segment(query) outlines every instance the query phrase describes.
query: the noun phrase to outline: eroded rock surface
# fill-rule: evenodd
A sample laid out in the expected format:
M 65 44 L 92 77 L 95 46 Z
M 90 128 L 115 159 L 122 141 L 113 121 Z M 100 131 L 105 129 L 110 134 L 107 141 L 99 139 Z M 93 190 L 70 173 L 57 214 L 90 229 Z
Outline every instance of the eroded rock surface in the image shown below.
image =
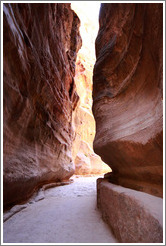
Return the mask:
M 94 70 L 93 87 L 93 111 L 96 122 L 96 134 L 94 142 L 94 149 L 97 154 L 101 156 L 102 160 L 112 168 L 113 172 L 110 178 L 111 182 L 142 191 L 158 196 L 162 196 L 163 158 L 162 131 L 162 51 L 163 53 L 162 45 L 163 41 L 162 36 L 163 25 L 162 24 L 162 16 L 163 10 L 162 3 L 136 4 L 117 3 L 115 4 L 102 4 L 99 18 L 100 26 L 98 35 L 96 41 L 96 52 L 97 58 Z
M 11 205 L 27 198 L 33 192 L 35 188 L 45 183 L 54 182 L 68 179 L 74 172 L 74 166 L 71 153 L 71 146 L 73 137 L 72 122 L 72 111 L 75 107 L 78 100 L 78 96 L 75 90 L 74 75 L 75 77 L 75 64 L 77 52 L 81 46 L 81 39 L 79 33 L 79 28 L 80 22 L 77 16 L 71 9 L 69 4 L 55 3 L 15 4 L 4 4 L 4 64 L 4 206 Z
M 105 173 L 112 170 L 104 163 L 102 161 L 100 157 L 94 153 L 93 148 L 93 142 L 95 134 L 95 121 L 92 112 L 92 87 L 93 67 L 95 63 L 95 39 L 97 35 L 98 29 L 98 16 L 94 17 L 85 12 L 85 7 L 90 8 L 96 7 L 96 2 L 92 3 L 86 2 L 85 1 L 83 9 L 81 3 L 73 2 L 71 6 L 81 19 L 80 31 L 82 39 L 82 46 L 78 53 L 76 64 L 76 73 L 75 78 L 76 90 L 80 98 L 76 108 L 73 115 L 73 125 L 75 132 L 75 138 L 73 144 L 72 153 L 76 169 L 75 170 L 75 174 L 82 175 L 94 174 L 98 174 Z

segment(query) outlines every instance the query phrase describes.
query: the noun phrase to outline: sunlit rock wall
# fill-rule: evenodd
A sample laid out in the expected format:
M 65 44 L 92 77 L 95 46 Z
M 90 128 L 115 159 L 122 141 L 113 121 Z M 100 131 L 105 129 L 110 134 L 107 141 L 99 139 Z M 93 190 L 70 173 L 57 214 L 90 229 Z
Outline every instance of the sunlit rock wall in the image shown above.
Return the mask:
M 36 188 L 44 183 L 68 179 L 74 172 L 74 165 L 71 153 L 71 148 L 73 136 L 72 123 L 72 112 L 76 105 L 78 100 L 78 96 L 75 90 L 74 75 L 75 77 L 75 64 L 77 52 L 81 46 L 81 39 L 79 33 L 79 28 L 80 22 L 77 16 L 70 8 L 70 4 L 42 3 L 33 4 L 21 3 L 6 4 L 3 9 L 4 17 L 3 32 L 4 54 L 3 62 L 4 68 L 4 150 L 4 206 L 11 205 L 29 197 Z
M 92 3 L 86 2 L 82 5 L 78 2 L 73 2 L 71 6 L 80 18 L 81 22 L 80 31 L 82 39 L 82 46 L 78 53 L 76 64 L 76 74 L 75 76 L 76 90 L 80 98 L 75 111 L 73 115 L 73 126 L 75 130 L 75 137 L 72 150 L 74 162 L 76 167 L 75 174 L 83 175 L 90 174 L 97 174 L 112 171 L 107 165 L 102 162 L 100 157 L 94 153 L 93 148 L 93 142 L 95 134 L 95 121 L 92 112 L 92 86 L 93 68 L 96 59 L 95 54 L 95 40 L 97 35 L 98 29 L 98 22 L 99 4 L 95 2 Z M 87 12 L 91 9 L 89 8 L 96 8 L 92 16 Z
M 132 3 L 128 4 L 124 3 L 115 3 L 111 4 L 102 4 L 99 23 L 99 32 L 96 41 L 96 50 L 97 60 L 94 68 L 93 87 L 93 111 L 96 122 L 96 134 L 94 142 L 94 149 L 97 154 L 101 156 L 102 160 L 112 168 L 113 172 L 109 178 L 111 182 L 127 187 L 149 193 L 158 196 L 162 196 L 163 167 L 162 120 L 163 122 L 162 99 L 162 57 L 163 31 L 162 18 L 163 10 L 162 3 L 144 3 L 138 4 Z

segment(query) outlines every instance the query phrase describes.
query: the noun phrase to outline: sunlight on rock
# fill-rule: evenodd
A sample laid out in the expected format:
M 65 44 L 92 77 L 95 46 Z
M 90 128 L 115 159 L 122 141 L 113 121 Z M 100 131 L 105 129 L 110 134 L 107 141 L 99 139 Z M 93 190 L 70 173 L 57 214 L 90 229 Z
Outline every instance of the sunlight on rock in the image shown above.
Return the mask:
M 75 111 L 73 115 L 73 126 L 75 130 L 75 140 L 73 143 L 73 147 L 72 152 L 75 165 L 76 169 L 75 173 L 80 175 L 97 174 L 109 172 L 111 171 L 110 167 L 101 161 L 100 157 L 94 153 L 93 148 L 93 142 L 95 135 L 95 121 L 92 112 L 92 85 L 93 69 L 96 58 L 95 55 L 95 41 L 97 34 L 99 26 L 98 21 L 99 16 L 100 2 L 73 2 L 71 5 L 72 8 L 76 13 L 81 21 L 80 32 L 82 39 L 82 46 L 78 53 L 76 63 L 76 73 L 75 78 L 76 90 L 80 98 L 79 102 Z
M 163 28 L 163 3 L 104 3 L 96 2 L 50 3 L 11 3 L 3 2 L 3 135 L 3 199 L 4 219 L 3 230 L 3 243 L 41 244 L 74 243 L 92 244 L 108 243 L 162 243 L 165 224 L 163 220 L 163 156 L 163 100 Z

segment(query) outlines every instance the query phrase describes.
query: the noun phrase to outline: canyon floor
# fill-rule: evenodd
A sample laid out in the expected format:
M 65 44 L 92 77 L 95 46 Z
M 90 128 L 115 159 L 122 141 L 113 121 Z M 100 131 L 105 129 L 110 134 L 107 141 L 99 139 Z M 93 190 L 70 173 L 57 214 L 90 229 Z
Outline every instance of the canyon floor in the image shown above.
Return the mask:
M 106 223 L 102 219 L 101 215 L 96 206 L 96 179 L 100 176 L 84 177 L 73 176 L 72 178 L 74 182 L 68 185 L 60 186 L 41 191 L 25 204 L 14 206 L 11 210 L 4 214 L 4 243 L 115 243 L 117 242 Z

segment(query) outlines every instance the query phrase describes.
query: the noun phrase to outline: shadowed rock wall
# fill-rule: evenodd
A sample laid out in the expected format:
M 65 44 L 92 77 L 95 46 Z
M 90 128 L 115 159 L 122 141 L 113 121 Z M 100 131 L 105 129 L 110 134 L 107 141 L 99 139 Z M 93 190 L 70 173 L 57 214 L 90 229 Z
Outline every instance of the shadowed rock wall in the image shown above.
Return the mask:
M 163 159 L 162 128 L 163 115 L 162 106 L 162 50 L 163 38 L 162 34 L 163 28 L 163 22 L 162 18 L 163 8 L 161 3 L 137 4 L 115 3 L 117 4 L 102 4 L 100 12 L 99 22 L 100 26 L 96 42 L 96 50 L 97 60 L 94 68 L 93 87 L 93 111 L 96 122 L 96 134 L 94 142 L 94 149 L 97 154 L 101 156 L 102 160 L 112 168 L 113 172 L 109 178 L 111 182 L 127 187 L 149 193 L 158 196 L 162 196 Z
M 75 107 L 79 98 L 75 90 L 74 76 L 75 74 L 75 62 L 77 53 L 81 45 L 81 39 L 79 33 L 79 28 L 80 22 L 77 16 L 71 9 L 69 4 L 55 4 L 46 3 L 32 4 L 23 3 L 15 4 L 4 4 L 4 25 L 3 29 L 4 55 L 4 154 L 4 206 L 10 205 L 25 199 L 32 194 L 35 188 L 45 183 L 68 179 L 74 172 L 74 166 L 71 154 L 71 147 L 73 136 L 73 132 L 71 124 L 72 120 L 72 111 Z

